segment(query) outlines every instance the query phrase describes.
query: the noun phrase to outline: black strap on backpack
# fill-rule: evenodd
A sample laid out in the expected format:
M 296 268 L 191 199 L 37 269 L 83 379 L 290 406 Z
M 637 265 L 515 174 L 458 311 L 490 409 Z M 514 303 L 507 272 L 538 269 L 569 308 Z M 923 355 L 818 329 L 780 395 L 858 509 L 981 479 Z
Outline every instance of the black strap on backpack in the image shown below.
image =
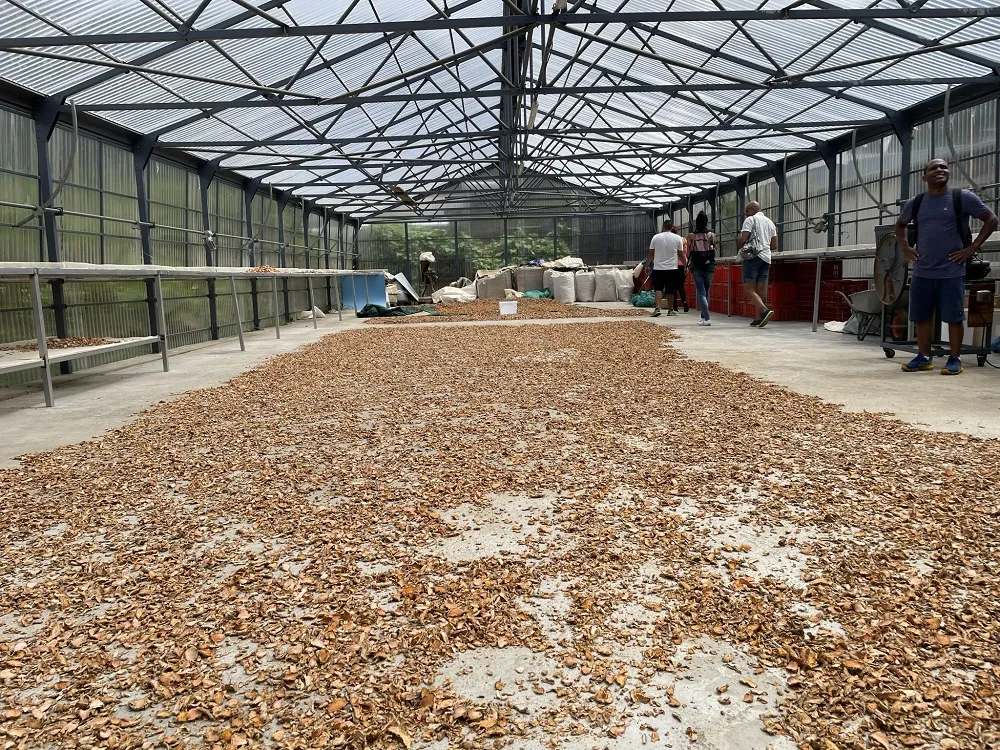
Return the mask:
M 964 249 L 972 244 L 972 235 L 971 230 L 964 220 L 962 204 L 962 189 L 950 189 L 953 203 L 953 210 L 959 235 L 963 244 Z M 926 193 L 922 193 L 914 197 L 912 209 L 911 223 L 908 229 L 908 242 L 911 247 L 916 246 L 918 237 L 918 214 L 921 203 Z

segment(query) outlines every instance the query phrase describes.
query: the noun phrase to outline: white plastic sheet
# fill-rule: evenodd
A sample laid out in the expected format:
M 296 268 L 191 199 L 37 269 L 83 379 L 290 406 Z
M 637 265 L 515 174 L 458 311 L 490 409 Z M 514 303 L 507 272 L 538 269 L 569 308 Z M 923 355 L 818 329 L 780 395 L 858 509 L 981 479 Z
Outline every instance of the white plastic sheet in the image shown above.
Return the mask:
M 544 262 L 542 267 L 557 269 L 579 269 L 585 267 L 585 264 L 581 258 L 569 256 L 565 256 L 556 260 Z
M 434 303 L 451 302 L 469 302 L 477 300 L 476 290 L 474 285 L 469 285 L 462 288 L 458 288 L 449 286 L 440 289 L 432 294 L 432 300 Z

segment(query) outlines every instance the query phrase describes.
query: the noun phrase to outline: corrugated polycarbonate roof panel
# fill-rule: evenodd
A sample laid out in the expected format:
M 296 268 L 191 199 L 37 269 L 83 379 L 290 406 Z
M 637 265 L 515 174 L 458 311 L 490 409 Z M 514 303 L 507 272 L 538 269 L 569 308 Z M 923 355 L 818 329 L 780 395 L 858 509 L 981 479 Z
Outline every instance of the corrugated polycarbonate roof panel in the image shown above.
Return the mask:
M 354 174 L 367 197 L 384 190 L 338 155 L 349 152 L 355 163 L 403 182 L 436 180 L 485 165 L 502 172 L 500 143 L 492 133 L 506 114 L 499 97 L 465 92 L 502 89 L 503 49 L 469 53 L 469 46 L 488 44 L 502 33 L 502 24 L 450 29 L 381 29 L 380 24 L 435 18 L 500 17 L 506 9 L 502 0 L 449 0 L 448 7 L 436 0 L 250 0 L 260 13 L 230 0 L 212 0 L 201 12 L 194 27 L 270 32 L 276 23 L 287 25 L 368 24 L 351 35 L 287 35 L 188 43 L 171 39 L 126 43 L 115 33 L 172 32 L 198 8 L 202 0 L 33 0 L 22 9 L 10 3 L 0 4 L 0 23 L 6 37 L 112 34 L 105 45 L 38 48 L 73 60 L 57 60 L 0 52 L 0 77 L 48 96 L 74 88 L 73 102 L 97 108 L 94 114 L 141 133 L 159 133 L 162 140 L 191 143 L 235 141 L 245 145 L 217 146 L 197 154 L 237 154 L 224 163 L 249 168 L 299 154 L 330 156 L 327 162 L 289 163 L 273 179 L 300 182 L 315 196 L 317 174 Z M 659 0 L 582 0 L 570 13 L 607 12 L 593 23 L 552 27 L 554 52 L 546 62 L 547 84 L 559 87 L 617 87 L 613 92 L 540 93 L 534 128 L 575 131 L 565 137 L 528 137 L 527 159 L 549 174 L 592 173 L 579 183 L 620 189 L 637 200 L 676 193 L 685 182 L 708 184 L 720 178 L 710 171 L 754 168 L 777 150 L 807 150 L 839 133 L 815 128 L 797 135 L 774 127 L 784 122 L 875 121 L 942 93 L 945 84 L 925 82 L 941 76 L 988 76 L 1000 55 L 1000 40 L 926 53 L 927 45 L 977 40 L 1000 31 L 1000 18 L 913 17 L 848 21 L 836 18 L 732 20 L 707 16 L 699 21 L 652 21 L 631 25 L 611 21 L 615 12 L 664 11 Z M 655 154 L 667 154 L 667 169 L 689 170 L 681 179 L 660 183 L 613 178 L 616 171 L 643 171 Z M 316 101 L 289 109 L 246 106 L 263 95 L 257 84 Z M 760 125 L 760 129 L 683 132 L 639 132 L 651 126 L 709 126 L 723 118 Z M 541 28 L 532 32 L 525 85 L 535 87 L 545 54 Z M 795 8 L 900 8 L 898 1 L 818 0 Z M 529 90 L 510 104 L 520 117 L 515 156 L 520 156 L 532 97 Z M 716 13 L 716 0 L 671 0 L 670 12 Z M 789 0 L 717 0 L 726 9 L 785 8 Z M 802 87 L 757 88 L 770 77 L 814 71 Z M 991 0 L 928 0 L 926 9 L 992 8 Z M 907 85 L 837 87 L 819 84 L 862 79 L 914 81 Z M 135 62 L 160 73 L 121 72 L 94 64 L 110 60 Z M 265 146 L 258 141 L 316 140 L 315 132 L 340 142 Z M 684 86 L 680 91 L 625 91 L 629 86 Z M 346 105 L 318 101 L 349 94 L 358 99 Z M 715 154 L 726 148 L 762 151 L 760 159 L 748 153 Z M 186 105 L 190 101 L 207 102 L 212 116 Z M 145 102 L 163 105 L 147 110 L 117 109 Z M 439 61 L 458 52 L 464 59 L 444 67 Z M 702 140 L 715 142 L 710 154 L 696 144 Z M 167 73 L 212 79 L 190 81 Z M 895 60 L 868 62 L 886 54 Z

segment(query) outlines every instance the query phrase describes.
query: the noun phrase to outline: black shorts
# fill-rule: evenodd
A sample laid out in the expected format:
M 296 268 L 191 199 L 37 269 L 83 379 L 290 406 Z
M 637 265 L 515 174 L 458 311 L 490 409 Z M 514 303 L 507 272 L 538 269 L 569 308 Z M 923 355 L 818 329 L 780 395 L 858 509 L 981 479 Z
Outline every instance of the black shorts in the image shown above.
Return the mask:
M 683 282 L 683 272 L 679 269 L 660 270 L 654 269 L 652 272 L 652 285 L 654 291 L 659 291 L 665 294 L 673 294 Z

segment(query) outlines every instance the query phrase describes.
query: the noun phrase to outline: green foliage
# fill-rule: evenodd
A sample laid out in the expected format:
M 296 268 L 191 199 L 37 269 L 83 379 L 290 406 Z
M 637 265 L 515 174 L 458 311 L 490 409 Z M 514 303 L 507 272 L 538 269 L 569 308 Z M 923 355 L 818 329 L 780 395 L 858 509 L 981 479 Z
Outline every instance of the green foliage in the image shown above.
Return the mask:
M 457 239 L 458 258 L 455 257 L 456 243 L 454 224 L 450 222 L 441 225 L 412 223 L 409 228 L 409 267 L 411 276 L 417 274 L 419 254 L 430 252 L 435 256 L 438 273 L 442 279 L 460 275 L 471 276 L 476 270 L 497 268 L 509 264 L 517 264 L 536 258 L 548 260 L 573 253 L 573 239 L 578 233 L 571 220 L 559 221 L 556 246 L 551 233 L 521 226 L 510 226 L 507 243 L 502 236 L 489 239 L 476 238 L 461 230 Z M 366 224 L 359 240 L 359 249 L 363 267 L 383 267 L 392 272 L 406 271 L 408 267 L 404 224 Z

